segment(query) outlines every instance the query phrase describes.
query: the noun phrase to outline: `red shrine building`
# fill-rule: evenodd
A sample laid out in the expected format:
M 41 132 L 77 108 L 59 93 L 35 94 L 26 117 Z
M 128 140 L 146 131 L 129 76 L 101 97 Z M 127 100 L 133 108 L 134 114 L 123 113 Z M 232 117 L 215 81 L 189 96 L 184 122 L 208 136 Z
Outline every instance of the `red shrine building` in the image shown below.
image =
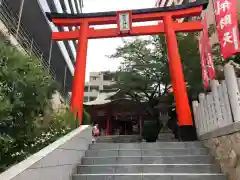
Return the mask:
M 89 113 L 91 117 L 91 121 L 98 124 L 101 131 L 101 135 L 141 135 L 142 131 L 142 124 L 143 120 L 153 120 L 153 117 L 147 112 L 146 107 L 146 102 L 140 102 L 131 98 L 119 89 L 118 91 L 114 92 L 101 92 L 96 100 L 84 103 L 85 110 Z M 160 102 L 156 106 L 158 112 L 159 110 L 159 116 L 163 116 L 163 115 L 168 113 L 170 107 L 166 102 L 162 102 L 158 101 Z
M 134 135 L 141 134 L 142 124 L 142 119 L 148 117 L 148 113 L 146 112 L 144 102 L 137 101 L 130 98 L 124 94 L 120 90 L 115 92 L 101 92 L 96 100 L 84 103 L 85 110 L 89 113 L 91 117 L 91 121 L 98 124 L 102 135 Z

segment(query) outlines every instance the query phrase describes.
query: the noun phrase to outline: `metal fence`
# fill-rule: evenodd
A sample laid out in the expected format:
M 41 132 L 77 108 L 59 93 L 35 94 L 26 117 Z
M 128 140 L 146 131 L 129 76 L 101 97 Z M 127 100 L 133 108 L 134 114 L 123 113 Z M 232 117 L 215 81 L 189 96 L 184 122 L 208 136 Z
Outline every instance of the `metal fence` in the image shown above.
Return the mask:
M 19 20 L 19 16 L 13 13 L 9 7 L 3 2 L 5 1 L 1 1 L 0 4 L 0 19 L 4 24 L 8 30 L 9 35 L 11 35 L 15 37 L 19 44 L 24 50 L 28 56 L 37 58 L 41 63 L 43 65 L 43 69 L 47 70 L 54 80 L 55 80 L 62 84 L 60 80 L 57 76 L 51 64 L 52 42 L 49 52 L 49 57 L 45 57 L 43 52 L 42 52 L 32 36 L 30 32 L 29 32 L 25 29 L 23 27 Z M 63 97 L 67 97 L 67 93 L 65 90 L 65 79 L 62 92 L 60 92 Z

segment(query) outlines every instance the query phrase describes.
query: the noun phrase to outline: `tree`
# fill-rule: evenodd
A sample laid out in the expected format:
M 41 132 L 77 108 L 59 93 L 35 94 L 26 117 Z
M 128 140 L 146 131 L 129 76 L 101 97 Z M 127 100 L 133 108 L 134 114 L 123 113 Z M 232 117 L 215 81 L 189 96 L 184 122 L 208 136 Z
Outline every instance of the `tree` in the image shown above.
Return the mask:
M 131 97 L 141 102 L 144 101 L 148 102 L 147 110 L 151 116 L 157 119 L 159 115 L 154 111 L 154 107 L 157 103 L 157 97 L 159 97 L 166 93 L 169 82 L 169 78 L 168 73 L 166 73 L 165 67 L 167 61 L 164 56 L 157 56 L 154 52 L 156 47 L 152 47 L 152 40 L 147 40 L 135 39 L 134 41 L 124 42 L 124 46 L 117 48 L 116 53 L 110 56 L 110 58 L 123 58 L 123 61 L 119 69 L 116 73 L 116 78 L 117 76 L 115 87 L 122 90 Z M 158 48 L 162 51 L 162 46 Z M 159 90 L 162 89 L 161 84 L 164 90 Z
M 164 36 L 158 35 L 160 36 L 152 36 L 148 39 L 135 39 L 132 41 L 124 41 L 123 46 L 117 48 L 115 53 L 108 57 L 113 58 L 121 58 L 123 60 L 119 69 L 116 73 L 116 77 L 117 77 L 115 86 L 124 91 L 131 97 L 140 101 L 147 101 L 148 107 L 147 106 L 148 111 L 153 117 L 158 118 L 158 111 L 154 108 L 157 104 L 160 97 L 167 96 L 167 91 L 169 86 L 171 85 L 168 64 L 168 59 L 166 45 Z M 196 37 L 196 34 L 192 33 L 184 34 L 180 32 L 177 36 L 182 63 L 185 76 L 185 80 L 188 87 L 189 92 L 195 92 L 195 94 L 202 90 L 201 70 L 200 63 L 200 56 L 198 52 L 198 45 Z
M 1 83 L 0 92 L 2 98 L 1 105 L 3 112 L 0 112 L 1 120 L 1 126 L 6 133 L 13 135 L 20 138 L 24 137 L 28 137 L 32 132 L 36 115 L 43 114 L 44 108 L 50 98 L 57 87 L 55 82 L 52 80 L 51 76 L 47 74 L 47 72 L 43 70 L 39 61 L 34 59 L 31 59 L 24 55 L 20 53 L 13 47 L 5 43 L 0 43 L 0 81 Z M 15 127 L 13 132 L 11 129 Z
M 32 154 L 36 152 L 77 127 L 78 123 L 68 108 L 62 108 L 58 111 L 53 111 L 51 102 L 50 101 L 54 92 L 59 91 L 59 87 L 46 70 L 45 71 L 39 60 L 32 57 L 29 57 L 20 52 L 7 42 L 0 42 L 0 147 L 1 151 L 0 156 L 0 172 L 4 171 L 7 167 L 20 161 Z M 83 122 L 89 125 L 90 117 L 87 112 L 83 111 Z
M 8 43 L 4 42 L 0 42 L 0 145 L 1 152 L 0 157 L 0 171 L 10 164 L 14 163 L 23 157 L 27 156 L 30 151 L 32 142 L 34 142 L 36 136 L 42 132 L 36 128 L 36 120 L 43 115 L 44 108 L 52 96 L 53 92 L 58 88 L 55 82 L 47 72 L 43 70 L 42 66 L 39 61 L 33 58 L 30 58 L 21 53 L 15 48 Z

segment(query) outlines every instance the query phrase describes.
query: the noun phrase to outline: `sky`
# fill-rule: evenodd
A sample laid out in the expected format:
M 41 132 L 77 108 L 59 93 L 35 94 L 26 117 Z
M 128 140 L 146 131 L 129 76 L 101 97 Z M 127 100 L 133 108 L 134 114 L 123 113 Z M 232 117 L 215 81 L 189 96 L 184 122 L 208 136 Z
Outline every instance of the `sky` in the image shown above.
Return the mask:
M 117 70 L 120 64 L 120 60 L 112 59 L 108 58 L 107 55 L 111 55 L 115 53 L 117 47 L 123 45 L 122 38 L 110 38 L 108 39 L 101 39 L 89 40 L 88 47 L 87 59 L 86 72 L 85 80 L 89 82 L 89 72 L 109 71 L 107 70 L 113 71 Z M 156 0 L 83 0 L 84 6 L 83 11 L 84 13 L 93 12 L 116 11 L 133 9 L 150 8 L 154 7 Z M 74 68 L 70 58 L 64 45 L 62 41 L 57 41 L 58 45 L 62 52 L 70 71 L 73 76 L 74 73 Z M 47 0 L 37 0 L 41 5 L 43 12 L 50 12 L 50 9 L 46 1 Z M 62 12 L 62 9 L 59 0 L 53 0 L 56 5 L 58 12 Z M 57 32 L 58 30 L 53 24 L 47 21 L 52 29 L 52 31 Z M 153 22 L 148 23 L 137 23 L 143 25 L 152 24 Z M 134 38 L 129 36 L 128 38 L 124 38 L 125 40 Z M 73 46 L 70 40 L 68 45 Z M 70 29 L 64 29 L 67 31 Z M 71 1 L 67 0 L 65 1 Z
M 117 47 L 122 45 L 122 39 L 120 38 L 110 38 L 108 39 L 101 39 L 89 40 L 88 49 L 87 61 L 86 74 L 86 81 L 90 80 L 89 79 L 89 72 L 109 70 L 112 71 L 118 70 L 117 69 L 120 64 L 120 60 L 116 60 L 110 59 L 106 56 L 114 53 Z M 83 11 L 84 13 L 91 12 L 115 11 L 121 10 L 136 9 L 146 8 L 150 8 L 154 7 L 155 3 L 156 0 L 83 0 L 84 2 L 84 6 Z M 130 38 L 126 38 L 124 39 L 128 39 Z

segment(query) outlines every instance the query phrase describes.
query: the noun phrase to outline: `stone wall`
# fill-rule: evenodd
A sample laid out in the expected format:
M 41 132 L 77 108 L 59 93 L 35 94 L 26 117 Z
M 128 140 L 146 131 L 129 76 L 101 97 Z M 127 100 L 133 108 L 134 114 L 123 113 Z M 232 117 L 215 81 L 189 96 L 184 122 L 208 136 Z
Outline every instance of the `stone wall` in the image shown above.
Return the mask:
M 55 91 L 53 95 L 52 94 L 51 105 L 54 112 L 61 112 L 65 111 L 67 106 L 66 107 L 65 101 L 61 95 L 58 91 Z
M 25 160 L 14 166 L 10 168 L 6 171 L 0 174 L 0 180 L 72 180 L 72 174 L 76 171 L 77 165 L 81 163 L 81 158 L 85 155 L 85 151 L 87 150 L 90 143 L 92 139 L 92 128 L 88 126 L 82 126 L 77 129 L 71 132 L 38 152 Z
M 212 154 L 221 166 L 222 172 L 229 176 L 229 180 L 240 180 L 240 122 L 236 122 L 232 124 L 223 128 L 218 129 L 214 132 L 208 133 L 200 137 L 200 139 L 204 142 L 205 146 L 209 148 Z
M 10 34 L 8 29 L 2 21 L 0 19 L 0 32 L 2 37 L 0 38 L 4 38 L 4 40 L 6 39 L 7 40 L 21 52 L 24 54 L 26 54 L 26 52 L 21 46 L 13 35 Z

